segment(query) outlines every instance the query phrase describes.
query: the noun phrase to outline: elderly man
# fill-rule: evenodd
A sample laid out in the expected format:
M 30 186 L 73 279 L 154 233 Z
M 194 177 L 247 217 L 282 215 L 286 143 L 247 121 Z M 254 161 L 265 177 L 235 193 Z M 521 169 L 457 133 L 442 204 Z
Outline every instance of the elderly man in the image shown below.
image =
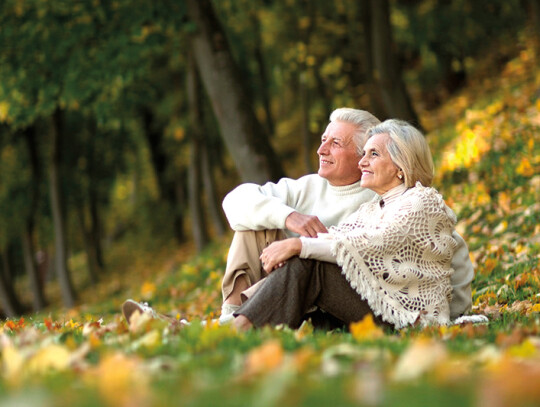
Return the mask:
M 259 258 L 263 249 L 273 241 L 292 236 L 316 237 L 318 232 L 327 232 L 327 227 L 337 224 L 357 209 L 362 204 L 372 199 L 375 193 L 360 186 L 361 172 L 357 166 L 365 141 L 365 133 L 371 127 L 379 123 L 378 119 L 366 111 L 347 108 L 340 108 L 331 113 L 329 123 L 321 138 L 321 144 L 317 152 L 319 156 L 319 174 L 310 174 L 296 180 L 285 178 L 276 183 L 268 183 L 262 186 L 248 183 L 240 185 L 228 194 L 223 201 L 223 208 L 230 224 L 235 233 L 229 252 L 226 270 L 222 284 L 223 301 L 220 323 L 225 323 L 233 319 L 232 315 L 239 307 L 244 299 L 250 297 L 257 285 L 266 275 Z M 452 263 L 455 272 L 452 278 L 453 298 L 451 305 L 451 318 L 458 317 L 471 308 L 471 282 L 474 276 L 474 271 L 468 255 L 468 248 L 460 235 L 453 233 L 458 245 Z

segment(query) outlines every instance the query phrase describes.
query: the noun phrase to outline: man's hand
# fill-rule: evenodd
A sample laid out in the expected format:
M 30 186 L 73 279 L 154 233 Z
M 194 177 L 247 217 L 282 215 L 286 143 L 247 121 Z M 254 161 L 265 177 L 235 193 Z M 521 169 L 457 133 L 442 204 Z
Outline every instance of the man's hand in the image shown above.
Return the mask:
M 283 266 L 288 259 L 296 255 L 300 254 L 302 248 L 302 244 L 299 238 L 290 238 L 274 242 L 264 249 L 260 257 L 264 270 L 268 273 L 279 267 Z
M 322 223 L 316 216 L 308 215 L 301 214 L 297 212 L 292 212 L 286 219 L 285 224 L 286 228 L 291 231 L 297 233 L 302 236 L 309 237 L 317 237 L 317 233 L 327 233 L 328 231 L 326 227 Z

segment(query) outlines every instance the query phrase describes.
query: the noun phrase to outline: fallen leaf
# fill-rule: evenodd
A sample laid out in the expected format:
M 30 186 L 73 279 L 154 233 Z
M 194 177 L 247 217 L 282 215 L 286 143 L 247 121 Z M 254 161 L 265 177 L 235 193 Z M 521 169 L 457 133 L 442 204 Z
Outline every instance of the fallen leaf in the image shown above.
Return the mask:
M 97 387 L 102 397 L 112 406 L 135 406 L 146 405 L 145 401 L 148 397 L 148 377 L 145 373 L 140 362 L 137 358 L 129 357 L 121 353 L 116 353 L 104 357 L 95 370 L 89 372 L 92 381 L 97 381 Z
M 284 351 L 279 340 L 269 340 L 260 346 L 250 351 L 246 360 L 246 371 L 250 374 L 258 374 L 272 371 L 279 367 L 282 363 L 284 358 Z
M 361 321 L 350 323 L 350 331 L 353 337 L 358 341 L 369 340 L 380 338 L 384 336 L 384 332 L 380 326 L 376 325 L 371 314 L 367 314 Z
M 70 366 L 70 351 L 64 346 L 52 344 L 40 349 L 32 356 L 28 362 L 28 371 L 31 373 L 41 374 L 56 370 L 57 371 L 64 371 Z
M 407 349 L 401 356 L 396 364 L 392 377 L 395 381 L 403 381 L 415 379 L 433 369 L 439 364 L 447 360 L 448 356 L 445 346 L 441 343 L 432 339 L 426 338 L 417 338 Z

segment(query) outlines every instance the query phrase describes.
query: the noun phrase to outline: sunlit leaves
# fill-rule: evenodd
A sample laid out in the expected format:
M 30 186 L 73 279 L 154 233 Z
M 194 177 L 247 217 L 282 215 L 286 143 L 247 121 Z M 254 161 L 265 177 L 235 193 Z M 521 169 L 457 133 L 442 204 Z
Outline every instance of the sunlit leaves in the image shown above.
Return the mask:
M 148 381 L 148 377 L 145 373 L 140 359 L 128 356 L 122 353 L 113 353 L 105 356 L 99 365 L 87 372 L 86 377 L 87 382 L 96 387 L 103 398 L 110 406 L 120 406 L 143 405 L 147 403 L 147 399 L 149 395 Z
M 446 360 L 448 356 L 445 346 L 440 342 L 432 339 L 424 338 L 419 338 L 411 344 L 405 352 L 401 356 L 397 363 L 393 372 L 393 379 L 399 381 L 410 380 L 418 378 L 429 371 L 442 362 Z
M 359 341 L 366 340 L 375 339 L 380 338 L 384 336 L 384 332 L 381 327 L 376 325 L 371 314 L 368 314 L 363 320 L 356 322 L 350 323 L 350 330 L 353 337 Z
M 266 373 L 275 369 L 282 364 L 284 356 L 284 352 L 280 342 L 277 340 L 271 340 L 252 350 L 248 355 L 246 361 L 246 367 L 248 376 L 262 373 Z

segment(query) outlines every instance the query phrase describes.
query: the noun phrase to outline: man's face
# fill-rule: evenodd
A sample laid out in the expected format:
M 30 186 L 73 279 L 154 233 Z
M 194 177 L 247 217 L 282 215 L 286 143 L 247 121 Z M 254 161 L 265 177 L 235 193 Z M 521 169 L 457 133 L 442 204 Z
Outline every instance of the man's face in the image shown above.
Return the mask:
M 321 144 L 317 152 L 319 156 L 319 167 L 318 174 L 329 181 L 331 185 L 338 186 L 342 186 L 349 185 L 361 179 L 361 171 L 358 167 L 358 162 L 360 158 L 353 140 L 353 135 L 356 129 L 355 126 L 349 123 L 335 121 L 329 124 L 321 138 Z

